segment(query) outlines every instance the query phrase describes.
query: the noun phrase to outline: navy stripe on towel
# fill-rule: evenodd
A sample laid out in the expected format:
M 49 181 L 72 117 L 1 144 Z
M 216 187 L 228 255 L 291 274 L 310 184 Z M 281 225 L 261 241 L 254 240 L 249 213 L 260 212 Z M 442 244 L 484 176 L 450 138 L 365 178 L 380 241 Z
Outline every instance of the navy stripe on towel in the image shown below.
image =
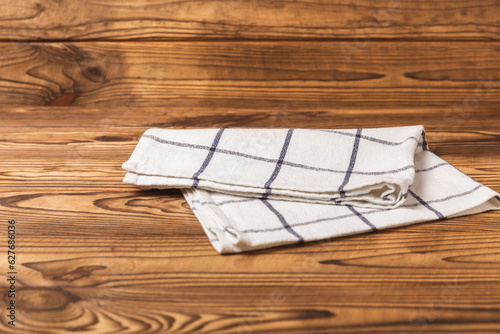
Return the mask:
M 425 152 L 425 150 L 429 150 L 428 145 L 426 138 L 426 136 L 425 131 L 422 131 L 422 135 L 421 133 L 423 143 L 422 144 L 422 148 Z
M 218 144 L 223 132 L 225 129 L 224 128 L 220 129 L 219 129 L 209 150 L 209 152 L 202 165 L 198 171 L 193 175 L 193 183 L 192 187 L 196 188 L 198 186 L 199 182 L 199 177 L 207 167 L 209 164 L 213 156 Z
M 366 224 L 373 230 L 371 231 L 375 231 L 377 230 L 376 226 L 371 223 L 368 219 L 359 212 L 352 206 L 350 205 L 346 205 L 352 212 Z
M 271 189 L 270 187 L 271 183 L 275 180 L 283 164 L 286 153 L 293 133 L 293 129 L 289 129 L 283 146 L 278 160 L 276 164 L 275 168 L 270 178 L 266 183 L 264 187 L 265 188 L 265 192 L 262 196 L 262 198 L 266 199 L 269 195 L 271 193 Z
M 409 189 L 408 188 L 408 192 L 421 204 L 429 210 L 433 212 L 437 215 L 439 219 L 444 219 L 445 217 L 438 211 L 432 207 L 426 202 L 412 191 Z
M 303 243 L 304 241 L 303 237 L 296 232 L 288 223 L 280 212 L 273 207 L 266 199 L 261 199 L 261 200 L 269 209 L 271 211 L 276 215 L 283 226 L 288 232 L 298 238 L 299 243 Z
M 344 187 L 348 183 L 354 167 L 360 142 L 362 129 L 358 129 L 356 133 L 356 135 L 350 160 L 349 166 L 344 179 L 340 187 L 339 186 L 340 197 L 345 197 Z

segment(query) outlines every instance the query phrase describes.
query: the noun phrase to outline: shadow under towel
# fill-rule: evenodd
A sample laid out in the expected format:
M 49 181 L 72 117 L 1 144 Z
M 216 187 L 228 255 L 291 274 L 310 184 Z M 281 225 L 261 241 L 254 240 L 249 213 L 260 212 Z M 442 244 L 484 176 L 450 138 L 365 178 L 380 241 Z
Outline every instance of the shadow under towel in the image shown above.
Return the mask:
M 130 158 L 122 167 L 129 172 L 125 175 L 124 183 L 136 185 L 144 189 L 179 188 L 202 225 L 215 249 L 222 253 L 233 253 L 360 233 L 421 222 L 500 209 L 500 195 L 464 174 L 428 150 L 424 128 L 420 126 L 336 130 L 330 129 L 198 129 L 182 130 L 150 129 L 144 133 Z

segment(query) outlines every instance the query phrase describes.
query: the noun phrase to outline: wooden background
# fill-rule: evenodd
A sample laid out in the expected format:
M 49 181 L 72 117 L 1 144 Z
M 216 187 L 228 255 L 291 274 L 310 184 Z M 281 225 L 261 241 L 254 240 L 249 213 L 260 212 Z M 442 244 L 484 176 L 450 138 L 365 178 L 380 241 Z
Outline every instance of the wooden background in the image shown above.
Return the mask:
M 497 212 L 421 224 L 370 234 L 222 257 L 213 248 L 179 191 L 141 191 L 121 183 L 124 172 L 119 166 L 129 157 L 143 131 L 151 127 L 285 127 L 346 128 L 424 124 L 432 151 L 495 191 L 500 191 L 500 4 L 498 0 L 469 1 L 267 0 L 151 0 L 117 1 L 5 0 L 0 3 L 0 254 L 0 333 L 271 333 L 500 333 L 500 220 Z M 7 325 L 7 220 L 16 219 L 16 328 Z

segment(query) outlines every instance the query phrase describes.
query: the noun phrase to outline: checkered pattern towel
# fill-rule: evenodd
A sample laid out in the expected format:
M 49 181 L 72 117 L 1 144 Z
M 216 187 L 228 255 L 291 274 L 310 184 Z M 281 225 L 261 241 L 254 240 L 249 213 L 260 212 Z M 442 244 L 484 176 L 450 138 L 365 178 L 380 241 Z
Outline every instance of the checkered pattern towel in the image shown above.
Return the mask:
M 366 232 L 425 221 L 470 214 L 500 208 L 500 197 L 497 193 L 462 173 L 429 151 L 422 126 L 388 128 L 335 130 L 289 129 L 204 129 L 182 130 L 151 129 L 145 132 L 130 158 L 122 167 L 128 171 L 123 182 L 137 185 L 145 189 L 180 188 L 216 250 L 222 253 L 232 253 Z

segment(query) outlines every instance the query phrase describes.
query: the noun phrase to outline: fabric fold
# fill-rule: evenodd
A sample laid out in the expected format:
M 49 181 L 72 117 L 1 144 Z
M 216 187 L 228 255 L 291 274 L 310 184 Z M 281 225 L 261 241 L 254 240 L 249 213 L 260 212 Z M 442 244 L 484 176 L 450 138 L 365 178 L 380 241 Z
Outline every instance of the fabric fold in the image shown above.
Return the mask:
M 123 182 L 136 185 L 144 189 L 179 188 L 199 220 L 213 245 L 221 253 L 239 252 L 371 231 L 379 229 L 500 208 L 500 198 L 497 193 L 475 181 L 429 151 L 423 126 L 367 129 L 194 129 L 186 130 L 150 129 L 144 133 L 130 158 L 122 167 L 128 171 Z

